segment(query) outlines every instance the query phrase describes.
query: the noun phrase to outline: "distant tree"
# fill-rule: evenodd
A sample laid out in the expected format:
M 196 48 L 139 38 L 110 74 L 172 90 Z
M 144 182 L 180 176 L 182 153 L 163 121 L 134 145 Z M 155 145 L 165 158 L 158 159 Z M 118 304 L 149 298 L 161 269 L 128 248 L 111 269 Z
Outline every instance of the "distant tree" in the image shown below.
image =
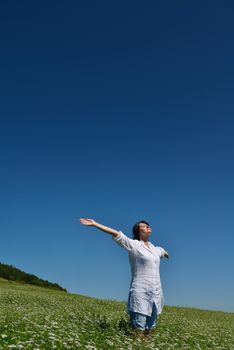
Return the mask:
M 44 280 L 40 278 L 35 275 L 27 273 L 11 265 L 0 263 L 0 277 L 11 281 L 15 281 L 23 283 L 26 283 L 43 287 L 57 290 L 61 290 L 67 292 L 67 290 L 56 283 L 52 283 L 46 280 Z

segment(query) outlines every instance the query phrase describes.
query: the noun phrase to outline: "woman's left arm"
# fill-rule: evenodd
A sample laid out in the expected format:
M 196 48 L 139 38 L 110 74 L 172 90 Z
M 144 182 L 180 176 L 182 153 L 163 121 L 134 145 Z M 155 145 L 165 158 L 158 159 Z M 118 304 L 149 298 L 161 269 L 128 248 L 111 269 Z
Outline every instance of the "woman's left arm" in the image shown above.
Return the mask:
M 165 257 L 169 259 L 169 255 L 167 251 L 163 248 L 161 247 L 156 247 L 160 250 L 159 251 L 160 258 Z

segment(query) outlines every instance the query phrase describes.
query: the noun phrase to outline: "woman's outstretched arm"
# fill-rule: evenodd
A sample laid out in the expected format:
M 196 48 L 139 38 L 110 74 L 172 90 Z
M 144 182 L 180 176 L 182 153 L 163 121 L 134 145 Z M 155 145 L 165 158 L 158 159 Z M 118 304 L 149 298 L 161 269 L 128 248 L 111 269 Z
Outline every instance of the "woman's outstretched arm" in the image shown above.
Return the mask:
M 95 220 L 87 218 L 80 218 L 80 223 L 84 225 L 91 226 L 93 226 L 113 236 L 113 237 L 117 237 L 119 235 L 119 231 L 113 229 L 109 227 L 108 227 L 96 222 Z

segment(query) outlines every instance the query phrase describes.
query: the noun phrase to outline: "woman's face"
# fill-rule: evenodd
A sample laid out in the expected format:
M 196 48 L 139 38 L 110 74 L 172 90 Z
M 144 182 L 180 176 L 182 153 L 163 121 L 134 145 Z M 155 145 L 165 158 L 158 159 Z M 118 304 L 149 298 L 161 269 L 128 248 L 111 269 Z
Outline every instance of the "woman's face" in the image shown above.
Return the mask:
M 151 230 L 150 226 L 144 223 L 140 223 L 139 226 L 139 234 L 141 239 L 146 239 L 150 236 L 152 231 Z

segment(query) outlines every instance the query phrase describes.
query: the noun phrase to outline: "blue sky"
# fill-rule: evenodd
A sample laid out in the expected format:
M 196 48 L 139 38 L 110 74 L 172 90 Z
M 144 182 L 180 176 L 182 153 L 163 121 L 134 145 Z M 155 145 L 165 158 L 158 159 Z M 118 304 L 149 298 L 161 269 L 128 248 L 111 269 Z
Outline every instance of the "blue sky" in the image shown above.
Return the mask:
M 102 298 L 126 300 L 130 281 L 130 271 L 127 254 L 102 231 L 81 225 L 77 219 L 87 217 L 124 232 L 130 237 L 133 224 L 141 219 L 149 222 L 152 228 L 151 243 L 164 247 L 170 254 L 171 260 L 161 260 L 161 274 L 165 304 L 234 312 L 233 247 L 234 172 L 233 157 L 234 108 L 233 99 L 234 80 L 233 5 L 230 1 L 218 2 L 151 1 L 144 3 L 137 1 L 122 2 L 92 1 L 84 3 L 73 1 L 59 2 L 14 2 L 1 4 L 0 19 L 1 32 L 0 79 L 1 104 L 0 149 L 1 162 L 0 183 L 1 188 L 0 205 L 1 212 L 0 229 L 1 234 L 0 261 L 60 284 L 71 292 Z

